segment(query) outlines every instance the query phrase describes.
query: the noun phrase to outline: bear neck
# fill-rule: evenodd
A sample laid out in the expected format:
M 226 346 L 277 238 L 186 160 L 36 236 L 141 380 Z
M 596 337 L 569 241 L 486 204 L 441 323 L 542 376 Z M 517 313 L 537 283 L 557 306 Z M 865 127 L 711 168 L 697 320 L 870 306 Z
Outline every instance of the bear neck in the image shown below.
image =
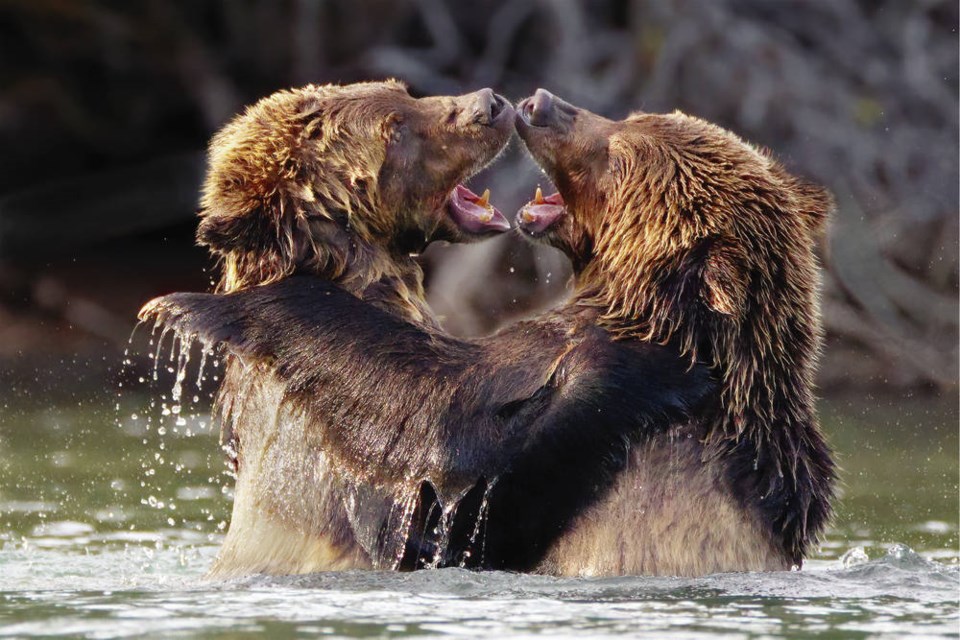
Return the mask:
M 439 326 L 427 304 L 423 283 L 423 270 L 411 255 L 397 255 L 385 251 L 372 259 L 377 266 L 353 277 L 347 277 L 343 283 L 346 289 L 358 297 L 408 321 L 433 327 Z
M 269 251 L 227 254 L 221 258 L 221 277 L 216 291 L 227 293 L 275 282 L 292 275 L 312 275 L 336 283 L 352 294 L 406 320 L 432 326 L 436 323 L 427 305 L 423 285 L 423 270 L 412 256 L 395 253 L 375 243 L 354 238 L 342 246 L 326 245 L 319 247 L 312 247 L 295 261 L 287 254 L 272 255 Z

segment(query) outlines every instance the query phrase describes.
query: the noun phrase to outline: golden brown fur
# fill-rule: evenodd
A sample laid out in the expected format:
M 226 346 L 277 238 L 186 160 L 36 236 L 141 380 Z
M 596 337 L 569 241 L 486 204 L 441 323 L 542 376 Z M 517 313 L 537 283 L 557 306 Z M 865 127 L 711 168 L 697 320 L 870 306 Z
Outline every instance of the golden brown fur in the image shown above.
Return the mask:
M 329 242 L 328 229 L 339 226 L 337 216 L 345 216 L 362 249 L 374 243 L 376 237 L 391 233 L 390 212 L 379 203 L 377 177 L 384 160 L 389 133 L 387 118 L 392 90 L 403 92 L 401 85 L 377 85 L 309 87 L 276 93 L 257 103 L 222 129 L 210 140 L 209 171 L 203 192 L 199 238 L 222 256 L 223 270 L 219 289 L 226 291 L 272 282 L 292 273 L 297 268 L 305 268 L 331 279 L 342 278 L 350 265 L 358 277 L 371 283 L 388 264 L 368 265 L 350 256 L 346 244 Z M 347 126 L 364 129 L 363 135 L 345 136 L 340 131 Z M 238 218 L 250 222 L 249 235 L 242 235 L 248 228 L 238 226 Z M 262 228 L 265 236 L 260 245 L 253 234 Z M 374 135 L 382 140 L 381 145 L 365 144 Z M 328 103 L 341 102 L 333 113 L 328 113 Z
M 304 87 L 275 93 L 248 108 L 214 136 L 209 148 L 209 166 L 202 196 L 198 240 L 221 258 L 222 268 L 218 290 L 226 292 L 276 281 L 295 272 L 310 273 L 339 283 L 360 295 L 370 286 L 384 281 L 388 292 L 379 287 L 367 294 L 389 298 L 382 301 L 417 320 L 428 316 L 423 300 L 422 273 L 412 256 L 433 240 L 473 240 L 447 217 L 444 206 L 453 187 L 490 162 L 509 140 L 510 126 L 472 121 L 468 112 L 473 95 L 414 99 L 398 81 Z
M 604 499 L 584 511 L 551 549 L 540 570 L 548 573 L 569 576 L 648 575 L 697 576 L 728 571 L 756 571 L 786 569 L 782 557 L 756 515 L 741 508 L 739 502 L 726 490 L 722 465 L 712 460 L 703 461 L 703 447 L 687 429 L 675 429 L 666 439 L 649 441 L 632 449 L 627 466 Z
M 718 426 L 726 436 L 773 428 L 781 407 L 770 404 L 774 397 L 790 398 L 797 410 L 810 409 L 813 367 L 819 347 L 820 324 L 817 296 L 819 273 L 813 246 L 831 204 L 828 194 L 788 176 L 774 160 L 719 127 L 677 112 L 668 116 L 639 114 L 628 120 L 641 135 L 622 135 L 611 140 L 611 161 L 615 171 L 641 180 L 621 181 L 609 196 L 608 213 L 596 227 L 595 261 L 580 282 L 583 288 L 598 287 L 589 299 L 605 309 L 605 321 L 624 334 L 665 343 L 676 336 L 695 358 L 700 344 L 709 344 L 713 363 L 722 370 L 727 415 Z
M 229 292 L 267 285 L 297 273 L 335 282 L 351 293 L 409 321 L 430 326 L 435 324 L 424 298 L 421 270 L 413 256 L 433 240 L 466 241 L 485 236 L 485 226 L 464 228 L 450 215 L 449 200 L 456 185 L 495 157 L 512 135 L 511 107 L 488 90 L 457 97 L 412 98 L 401 83 L 390 81 L 338 86 L 311 86 L 275 93 L 245 110 L 212 138 L 197 239 L 220 258 L 222 269 L 218 290 Z M 344 509 L 338 474 L 302 423 L 277 410 L 282 386 L 273 380 L 268 370 L 252 371 L 231 356 L 215 406 L 238 477 L 230 529 L 210 575 L 222 577 L 253 573 L 286 573 L 370 567 L 370 559 L 355 541 Z
M 820 280 L 814 246 L 833 202 L 825 191 L 791 176 L 767 154 L 717 126 L 684 114 L 636 114 L 620 122 L 609 121 L 542 92 L 518 106 L 518 130 L 531 152 L 556 182 L 568 212 L 542 239 L 568 252 L 578 272 L 575 296 L 579 303 L 600 309 L 602 325 L 623 338 L 676 344 L 693 359 L 710 363 L 721 381 L 721 393 L 694 435 L 705 444 L 701 454 L 688 462 L 687 486 L 667 511 L 646 511 L 655 522 L 636 521 L 637 532 L 649 531 L 659 519 L 680 518 L 709 540 L 716 526 L 728 530 L 730 545 L 738 545 L 737 535 L 754 536 L 758 550 L 775 541 L 783 569 L 799 562 L 825 526 L 833 490 L 833 463 L 818 427 L 814 410 L 813 379 L 821 336 L 817 288 Z M 701 479 L 718 468 L 717 505 L 738 505 L 744 526 L 725 526 L 739 518 L 702 519 Z M 649 484 L 640 490 L 645 469 L 621 484 L 637 487 L 630 500 L 636 505 L 655 504 Z M 770 566 L 759 551 L 755 561 L 702 565 L 729 570 Z M 667 564 L 683 573 L 698 573 L 697 554 L 691 551 L 686 565 Z M 607 526 L 613 526 L 618 498 L 615 494 L 596 510 L 608 509 Z M 661 556 L 671 554 L 668 538 L 657 538 Z M 738 553 L 733 547 L 713 551 L 717 557 Z M 687 511 L 678 517 L 673 507 Z
M 244 370 L 233 390 L 232 405 L 224 412 L 232 417 L 240 416 L 258 428 L 244 430 L 243 467 L 238 475 L 229 531 L 208 576 L 223 579 L 256 573 L 273 574 L 293 574 L 320 571 L 370 568 L 370 559 L 348 534 L 349 527 L 342 518 L 339 492 L 331 490 L 331 481 L 335 481 L 336 472 L 322 450 L 314 444 L 302 421 L 292 419 L 287 411 L 276 412 L 277 398 L 283 389 L 266 367 Z
M 363 556 L 349 540 L 340 545 L 335 536 L 353 531 L 379 566 L 418 566 L 424 553 L 431 563 L 457 564 L 478 556 L 479 565 L 564 574 L 681 574 L 787 568 L 800 562 L 824 527 L 832 498 L 833 465 L 813 412 L 810 376 L 819 342 L 812 243 L 830 202 L 821 192 L 790 177 L 765 155 L 715 126 L 681 114 L 636 116 L 615 123 L 563 103 L 559 117 L 517 122 L 522 138 L 558 184 L 569 211 L 536 232 L 571 255 L 579 277 L 574 299 L 559 315 L 594 320 L 558 341 L 544 341 L 525 328 L 504 332 L 488 346 L 496 364 L 491 375 L 477 375 L 479 343 L 452 342 L 438 332 L 360 310 L 350 294 L 335 305 L 314 278 L 293 278 L 223 299 L 181 297 L 159 305 L 212 341 L 226 340 L 263 370 L 252 371 L 253 387 L 237 377 L 225 387 L 240 404 L 240 425 L 253 426 L 253 457 L 240 463 L 254 474 L 238 482 L 238 521 L 250 538 L 278 541 L 243 553 L 224 545 L 246 570 L 299 571 L 349 566 Z M 357 498 L 358 510 L 331 514 L 328 485 L 336 489 L 333 455 L 364 481 L 342 495 Z M 694 372 L 709 364 L 719 382 L 717 391 L 697 376 L 666 386 L 678 351 L 687 354 Z M 523 438 L 547 434 L 504 467 L 502 430 L 507 425 Z M 474 506 L 454 516 L 449 540 L 428 513 L 464 501 Z M 482 518 L 479 478 L 498 478 Z M 417 527 L 409 519 L 418 488 L 428 507 Z M 657 409 L 677 402 L 698 412 L 678 418 Z M 475 517 L 485 519 L 481 550 L 474 547 Z M 517 395 L 516 378 L 535 382 L 536 392 Z M 450 482 L 451 469 L 467 464 L 463 482 Z M 242 401 L 267 409 L 262 418 L 247 413 Z M 644 419 L 650 400 L 661 421 Z M 389 386 L 385 395 L 370 387 L 370 379 Z M 542 416 L 547 425 L 530 427 L 528 416 Z M 506 402 L 486 385 L 504 385 Z M 546 357 L 547 376 L 531 363 Z M 560 353 L 569 363 L 549 370 Z M 345 309 L 353 319 L 344 340 Z

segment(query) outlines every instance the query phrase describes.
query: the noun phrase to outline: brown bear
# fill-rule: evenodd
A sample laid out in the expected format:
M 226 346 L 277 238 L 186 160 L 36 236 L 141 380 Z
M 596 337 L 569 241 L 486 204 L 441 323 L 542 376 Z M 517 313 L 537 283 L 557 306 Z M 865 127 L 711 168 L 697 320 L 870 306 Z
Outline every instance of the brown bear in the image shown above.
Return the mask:
M 350 523 L 382 566 L 401 566 L 410 554 L 426 554 L 429 566 L 457 565 L 578 575 L 648 574 L 699 575 L 716 571 L 782 569 L 799 565 L 828 518 L 835 470 L 813 414 L 810 377 L 818 342 L 812 239 L 831 205 L 824 192 L 787 175 L 777 164 L 728 132 L 688 116 L 640 114 L 621 122 L 608 121 L 540 92 L 522 105 L 516 122 L 521 136 L 561 190 L 557 196 L 538 197 L 518 214 L 523 232 L 564 249 L 578 272 L 574 298 L 558 309 L 479 341 L 456 341 L 430 328 L 400 323 L 321 282 L 295 279 L 228 297 L 178 293 L 153 303 L 144 314 L 213 343 L 224 343 L 245 362 L 271 370 L 285 398 L 274 403 L 301 421 L 350 482 Z M 719 380 L 716 386 L 703 375 L 708 366 Z M 681 352 L 690 371 L 677 372 Z
M 358 295 L 381 282 L 402 298 L 404 315 L 429 317 L 423 302 L 421 270 L 414 257 L 432 240 L 469 241 L 510 229 L 509 224 L 498 210 L 460 184 L 496 158 L 512 135 L 512 106 L 489 89 L 458 97 L 412 98 L 402 83 L 391 81 L 306 87 L 270 94 L 222 128 L 210 142 L 208 170 L 201 205 L 198 240 L 222 259 L 219 291 L 231 291 L 272 282 L 294 273 L 311 273 L 336 282 Z
M 524 570 L 541 568 L 546 552 L 573 518 L 598 500 L 622 471 L 627 442 L 642 441 L 686 420 L 712 386 L 704 367 L 691 367 L 674 346 L 612 340 L 611 334 L 597 327 L 595 310 L 568 305 L 480 341 L 456 341 L 431 324 L 396 311 L 399 305 L 366 305 L 348 279 L 335 279 L 323 271 L 289 268 L 283 258 L 303 253 L 268 241 L 288 236 L 276 231 L 277 215 L 290 207 L 273 206 L 253 216 L 239 233 L 225 231 L 239 216 L 210 213 L 201 225 L 201 240 L 227 251 L 224 287 L 231 295 L 175 294 L 150 303 L 141 315 L 213 343 L 226 343 L 233 359 L 220 395 L 219 415 L 239 466 L 232 525 L 211 575 L 220 577 L 255 572 L 288 573 L 363 567 L 402 568 L 452 565 Z M 322 227 L 323 235 L 307 248 L 319 257 L 338 245 L 337 235 Z M 233 181 L 214 179 L 207 196 L 212 208 L 224 199 L 210 196 L 222 182 L 226 196 Z M 317 258 L 306 265 L 339 264 Z M 261 157 L 247 151 L 227 158 Z M 246 287 L 248 273 L 259 286 Z M 246 231 L 267 223 L 268 231 Z M 213 147 L 225 146 L 220 135 Z
M 413 99 L 399 81 L 309 87 L 276 93 L 256 103 L 225 126 L 212 138 L 197 239 L 220 258 L 222 270 L 218 289 L 226 292 L 261 286 L 298 273 L 326 279 L 410 322 L 435 325 L 424 300 L 421 270 L 414 257 L 432 240 L 469 241 L 507 230 L 510 224 L 488 201 L 488 193 L 479 198 L 460 183 L 494 159 L 513 135 L 512 105 L 488 89 L 462 96 Z M 214 408 L 221 420 L 223 441 L 238 475 L 231 527 L 211 574 L 220 576 L 256 572 L 284 573 L 370 566 L 370 561 L 351 535 L 338 486 L 322 453 L 299 451 L 285 443 L 305 436 L 280 426 L 268 408 L 273 387 L 229 356 Z M 313 479 L 308 492 L 287 494 L 287 478 L 299 474 Z M 308 501 L 314 522 L 302 517 Z
M 833 203 L 827 191 L 789 175 L 771 156 L 719 127 L 678 112 L 669 115 L 637 113 L 620 122 L 607 120 L 540 90 L 517 106 L 517 129 L 526 146 L 556 184 L 559 194 L 537 197 L 517 215 L 520 228 L 529 236 L 557 247 L 571 257 L 576 273 L 575 303 L 599 311 L 599 323 L 621 339 L 675 345 L 692 360 L 708 363 L 720 380 L 719 394 L 701 418 L 633 448 L 627 468 L 604 498 L 583 512 L 552 546 L 544 565 L 561 574 L 655 573 L 688 575 L 731 570 L 784 569 L 799 565 L 827 524 L 836 468 L 816 422 L 812 384 L 820 342 L 817 262 L 813 248 Z

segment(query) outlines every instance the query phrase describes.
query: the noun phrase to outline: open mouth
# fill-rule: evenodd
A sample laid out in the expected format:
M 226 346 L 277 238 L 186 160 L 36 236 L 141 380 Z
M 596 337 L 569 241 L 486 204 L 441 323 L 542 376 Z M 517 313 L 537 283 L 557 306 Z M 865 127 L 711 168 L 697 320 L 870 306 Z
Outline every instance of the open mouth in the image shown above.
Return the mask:
M 548 196 L 543 195 L 542 190 L 538 187 L 534 198 L 520 209 L 517 215 L 518 226 L 525 232 L 534 235 L 543 234 L 556 224 L 566 213 L 566 207 L 562 197 L 558 192 Z
M 491 124 L 496 123 L 502 119 L 513 115 L 513 107 L 507 100 L 498 94 L 494 94 L 490 108 L 489 120 Z
M 481 197 L 477 195 L 460 183 L 451 193 L 447 203 L 448 214 L 463 231 L 473 234 L 482 234 L 501 233 L 510 229 L 510 224 L 503 214 L 489 202 L 490 192 L 488 188 Z

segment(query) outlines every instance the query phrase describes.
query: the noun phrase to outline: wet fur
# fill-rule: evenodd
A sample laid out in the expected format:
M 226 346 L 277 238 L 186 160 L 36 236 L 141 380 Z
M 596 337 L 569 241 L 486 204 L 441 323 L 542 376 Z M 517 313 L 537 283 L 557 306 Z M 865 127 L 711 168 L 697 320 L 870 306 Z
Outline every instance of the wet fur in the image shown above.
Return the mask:
M 234 504 L 227 536 L 209 573 L 210 577 L 227 578 L 259 573 L 284 574 L 371 568 L 370 557 L 357 542 L 343 506 L 343 486 L 321 449 L 307 445 L 311 434 L 288 412 L 278 410 L 286 389 L 268 367 L 252 365 L 237 358 L 231 358 L 230 371 L 219 392 L 220 406 L 218 410 L 223 429 L 232 435 L 230 446 L 232 461 L 239 471 L 234 492 Z
M 704 458 L 704 448 L 689 428 L 678 428 L 631 448 L 627 463 L 609 491 L 603 498 L 585 509 L 551 549 L 542 567 L 548 572 L 563 575 L 607 576 L 612 575 L 649 575 L 696 576 L 729 571 L 783 570 L 787 568 L 781 553 L 757 516 L 745 508 L 727 486 L 723 462 Z
M 287 303 L 294 292 L 247 302 L 224 317 L 222 301 L 171 297 L 146 313 L 224 343 L 276 372 L 288 398 L 305 413 L 294 432 L 322 437 L 317 446 L 336 460 L 350 497 L 360 495 L 371 510 L 348 519 L 376 566 L 417 566 L 443 541 L 448 551 L 430 563 L 597 575 L 644 573 L 696 575 L 711 571 L 781 569 L 799 564 L 827 522 L 833 490 L 833 462 L 817 427 L 812 405 L 811 377 L 819 342 L 816 296 L 817 270 L 811 246 L 831 203 L 822 191 L 789 176 L 773 160 L 721 129 L 687 116 L 641 114 L 621 123 L 606 122 L 544 143 L 524 139 L 557 183 L 572 213 L 550 241 L 569 253 L 579 277 L 574 302 L 557 313 L 590 318 L 586 324 L 603 326 L 605 348 L 624 355 L 656 345 L 711 364 L 722 384 L 695 419 L 634 420 L 617 412 L 639 399 L 600 383 L 601 403 L 576 396 L 566 410 L 577 418 L 544 430 L 545 439 L 528 440 L 543 422 L 543 400 L 557 397 L 549 382 L 571 344 L 552 341 L 523 325 L 498 337 L 525 357 L 514 365 L 539 382 L 518 397 L 494 393 L 485 409 L 460 404 L 443 366 L 459 348 L 438 334 L 408 343 L 378 343 L 378 333 L 361 334 L 342 326 L 340 342 L 328 335 L 321 349 L 306 325 L 276 315 L 279 306 L 290 312 L 319 312 L 308 300 L 299 311 Z M 343 385 L 346 363 L 373 367 L 406 353 L 416 362 L 392 362 L 397 375 L 367 373 L 349 406 L 354 412 L 376 399 L 372 422 L 341 432 L 309 407 Z M 480 426 L 505 411 L 527 444 L 491 443 L 486 428 L 462 432 L 480 440 L 451 440 L 453 425 Z M 449 541 L 436 539 L 436 506 L 460 504 L 459 516 L 448 522 Z M 479 395 L 473 379 L 489 374 L 512 381 L 507 371 L 488 362 L 460 383 Z M 480 550 L 473 547 L 473 527 L 485 496 L 490 502 Z M 598 435 L 584 409 L 601 414 L 612 407 L 614 419 Z M 420 367 L 433 380 L 418 392 L 405 376 Z M 462 461 L 450 452 L 486 460 L 456 480 Z M 433 427 L 418 431 L 407 427 L 411 415 L 433 417 Z M 407 531 L 411 534 L 402 550 L 379 532 Z M 362 339 L 367 349 L 344 354 L 344 337 Z M 563 166 L 562 159 L 596 161 L 598 166 Z M 606 380 L 589 366 L 580 380 Z M 280 326 L 296 329 L 281 340 L 274 329 Z M 649 354 L 621 362 L 642 367 Z M 220 334 L 218 321 L 235 329 Z M 434 350 L 436 339 L 452 351 Z M 552 364 L 534 359 L 544 353 Z
M 422 250 L 430 240 L 469 241 L 446 216 L 442 205 L 453 187 L 493 159 L 509 138 L 512 127 L 474 122 L 469 116 L 470 96 L 412 99 L 399 81 L 307 87 L 274 93 L 248 108 L 219 131 L 211 141 L 197 237 L 221 262 L 218 291 L 231 292 L 269 284 L 300 273 L 335 282 L 353 294 L 414 324 L 436 326 L 424 299 L 421 269 L 411 254 Z M 236 358 L 228 357 L 213 411 L 221 420 L 222 439 L 229 451 L 247 450 L 243 464 L 235 454 L 230 462 L 239 473 L 231 525 L 210 576 L 221 577 L 259 572 L 284 573 L 370 567 L 371 561 L 356 539 L 344 509 L 344 488 L 320 451 L 302 447 L 309 434 L 277 409 L 283 388 L 266 368 L 252 370 Z
M 617 123 L 565 104 L 550 127 L 517 126 L 528 148 L 557 184 L 569 210 L 564 222 L 544 240 L 566 251 L 578 269 L 575 303 L 599 310 L 600 324 L 623 339 L 676 344 L 694 361 L 710 362 L 722 383 L 712 409 L 691 433 L 703 448 L 687 451 L 687 499 L 672 501 L 667 512 L 628 530 L 640 532 L 680 517 L 693 543 L 687 562 L 667 564 L 679 574 L 718 567 L 746 569 L 799 566 L 826 525 L 834 492 L 835 463 L 817 425 L 812 381 L 821 338 L 818 296 L 819 270 L 813 248 L 833 203 L 827 192 L 790 175 L 766 153 L 710 123 L 682 114 L 637 114 Z M 601 542 L 620 531 L 617 504 L 656 505 L 645 469 L 638 467 L 621 479 L 620 487 L 634 487 L 628 500 L 616 492 L 591 511 L 602 524 L 583 523 L 584 534 L 573 534 L 560 547 L 585 551 L 588 537 L 596 540 L 595 550 L 624 548 L 630 534 L 619 534 L 620 545 Z M 736 531 L 729 518 L 703 517 L 703 499 L 696 499 L 703 472 L 712 475 L 723 498 L 719 504 L 736 506 L 758 551 L 751 561 L 741 557 L 742 541 L 729 535 L 729 550 L 714 542 L 717 531 Z M 672 554 L 672 536 L 657 536 L 654 544 L 663 558 Z M 716 558 L 729 557 L 729 562 L 700 562 L 696 549 L 708 546 Z M 603 557 L 587 569 L 601 572 L 617 563 Z M 771 543 L 776 550 L 774 561 L 759 551 Z M 654 561 L 640 564 L 639 570 L 661 572 Z
M 463 120 L 468 96 L 412 99 L 400 82 L 388 81 L 307 87 L 276 92 L 253 105 L 222 128 L 209 142 L 209 166 L 203 190 L 197 239 L 222 262 L 218 290 L 226 292 L 273 282 L 295 273 L 311 273 L 359 293 L 373 286 L 380 295 L 389 290 L 388 301 L 399 313 L 419 318 L 424 312 L 421 270 L 411 256 L 433 240 L 468 241 L 442 213 L 442 205 L 452 188 L 494 159 L 509 139 L 510 130 Z
M 266 512 L 307 539 L 331 538 L 329 529 L 345 523 L 327 517 L 312 469 L 323 469 L 323 478 L 335 477 L 350 528 L 376 568 L 459 566 L 524 570 L 545 569 L 556 537 L 612 487 L 629 460 L 630 445 L 659 437 L 672 425 L 686 423 L 713 385 L 702 366 L 691 369 L 672 347 L 613 340 L 590 312 L 573 306 L 518 324 L 490 338 L 473 341 L 456 340 L 435 329 L 419 327 L 362 302 L 335 285 L 312 278 L 294 278 L 230 295 L 172 294 L 149 303 L 142 316 L 209 344 L 223 344 L 249 371 L 252 388 L 236 394 L 251 403 L 252 415 L 239 405 L 226 411 L 222 419 L 264 425 L 239 440 L 238 461 L 249 477 L 283 478 L 282 486 L 253 481 Z M 295 554 L 301 547 L 288 545 L 291 550 L 280 564 L 258 557 L 260 570 L 312 570 L 320 565 Z

